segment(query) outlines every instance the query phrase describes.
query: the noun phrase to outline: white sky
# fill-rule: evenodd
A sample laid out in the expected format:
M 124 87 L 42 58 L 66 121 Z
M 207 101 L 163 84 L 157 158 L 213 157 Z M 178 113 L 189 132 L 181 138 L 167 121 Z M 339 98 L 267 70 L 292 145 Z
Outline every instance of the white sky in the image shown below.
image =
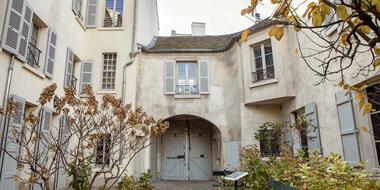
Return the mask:
M 252 21 L 239 14 L 241 10 L 249 5 L 250 1 L 248 0 L 158 0 L 158 5 L 160 28 L 160 35 L 166 36 L 171 34 L 172 29 L 177 31 L 177 33 L 182 33 L 191 34 L 191 22 L 206 22 L 206 34 L 210 35 L 234 33 L 244 29 L 252 25 Z M 270 16 L 274 7 L 269 0 L 264 0 L 263 3 L 258 5 L 257 10 L 260 14 L 262 19 Z

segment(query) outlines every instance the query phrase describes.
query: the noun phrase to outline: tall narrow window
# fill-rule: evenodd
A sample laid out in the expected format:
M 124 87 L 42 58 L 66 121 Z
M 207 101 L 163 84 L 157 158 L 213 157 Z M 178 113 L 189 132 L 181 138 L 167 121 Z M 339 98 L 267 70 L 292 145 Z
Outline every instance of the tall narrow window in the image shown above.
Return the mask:
M 102 89 L 109 90 L 114 90 L 115 88 L 116 69 L 116 65 L 117 55 L 116 53 L 104 53 L 103 56 L 103 64 L 102 83 Z
M 31 37 L 28 45 L 27 58 L 27 63 L 31 66 L 35 68 L 38 68 L 39 66 L 39 62 L 41 51 L 37 47 L 39 32 L 40 29 L 39 28 L 34 22 L 32 26 Z
M 253 82 L 267 79 L 271 79 L 274 78 L 274 64 L 272 52 L 271 42 L 269 41 L 267 42 L 253 46 L 254 59 L 255 65 L 255 70 L 252 74 L 253 79 Z
M 374 109 L 373 110 L 370 114 L 370 116 L 372 127 L 375 145 L 377 154 L 378 161 L 380 164 L 380 84 L 376 84 L 378 85 L 371 86 L 367 88 L 368 100 L 372 105 Z
M 177 64 L 177 84 L 176 93 L 179 94 L 197 94 L 199 93 L 198 84 L 198 79 L 197 81 L 198 75 L 198 71 L 197 62 L 180 62 L 178 63 Z
M 104 27 L 120 27 L 122 26 L 123 10 L 123 1 L 125 0 L 106 0 L 106 4 L 104 22 Z
M 96 157 L 95 164 L 100 166 L 109 165 L 110 163 L 110 148 L 111 134 L 103 134 L 103 136 L 98 140 L 97 144 L 96 153 Z

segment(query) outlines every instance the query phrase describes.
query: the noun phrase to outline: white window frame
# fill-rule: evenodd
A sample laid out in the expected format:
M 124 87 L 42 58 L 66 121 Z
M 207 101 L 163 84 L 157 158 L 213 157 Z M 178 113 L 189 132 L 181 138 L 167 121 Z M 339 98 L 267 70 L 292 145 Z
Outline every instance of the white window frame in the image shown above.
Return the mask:
M 102 90 L 113 91 L 116 89 L 116 80 L 117 60 L 118 54 L 115 52 L 104 52 L 106 53 L 102 53 L 102 70 L 101 75 L 102 73 L 101 80 L 101 88 Z M 112 85 L 112 83 L 108 84 L 107 81 L 105 84 L 103 81 L 104 77 L 104 73 L 110 73 L 113 72 L 115 76 L 114 77 L 113 87 L 115 88 L 103 88 L 103 85 Z M 108 58 L 107 63 L 114 60 L 115 62 L 115 69 L 113 70 L 106 70 L 104 69 L 105 63 L 105 55 L 115 55 L 116 57 L 114 59 L 110 60 Z
M 269 39 L 270 40 L 265 40 L 256 44 L 252 45 L 253 63 L 254 63 L 253 66 L 254 70 L 252 73 L 252 82 L 256 82 L 265 80 L 270 79 L 274 79 L 276 75 L 275 76 L 275 71 L 274 64 L 275 66 L 273 52 L 273 48 L 271 40 Z M 271 47 L 271 52 L 270 54 L 272 55 L 273 63 L 272 65 L 267 65 L 266 55 L 270 55 L 265 53 L 265 45 L 269 43 Z M 256 58 L 259 58 L 257 57 L 261 57 L 262 63 L 262 68 L 261 66 L 263 77 L 263 79 L 257 79 L 257 74 L 258 69 L 256 63 Z M 268 78 L 267 69 L 268 66 L 272 66 L 273 68 L 273 77 Z M 254 52 L 254 49 L 260 46 L 261 55 L 260 56 L 256 56 Z M 256 76 L 254 76 L 254 73 L 256 73 Z
M 119 26 L 114 26 L 113 20 L 112 21 L 112 26 L 105 26 L 105 22 L 106 16 L 105 18 L 106 13 L 104 12 L 103 13 L 103 21 L 102 25 L 103 27 L 116 28 L 123 27 L 124 23 L 124 18 L 123 20 L 124 14 L 125 3 L 124 0 L 122 0 L 123 2 L 123 8 L 121 14 L 121 20 L 122 18 L 121 25 Z M 113 12 L 116 12 L 117 1 L 119 0 L 112 0 L 114 1 L 113 4 Z M 104 3 L 104 7 L 105 7 L 103 11 L 107 11 L 106 10 L 107 6 L 107 0 L 105 0 Z M 113 18 L 112 18 L 111 19 L 115 19 Z
M 191 94 L 198 95 L 199 93 L 199 83 L 200 79 L 199 72 L 199 65 L 197 61 L 176 61 L 175 68 L 176 66 L 175 71 L 176 72 L 175 74 L 176 78 L 175 83 L 175 93 L 178 94 L 183 94 L 178 92 L 179 74 L 179 69 L 178 65 L 180 64 L 184 64 L 185 66 L 185 86 L 190 86 L 189 81 L 189 65 L 191 64 L 195 64 L 196 66 L 196 76 L 195 81 L 196 79 L 194 86 L 196 86 L 196 92 L 194 93 L 182 93 L 185 94 Z

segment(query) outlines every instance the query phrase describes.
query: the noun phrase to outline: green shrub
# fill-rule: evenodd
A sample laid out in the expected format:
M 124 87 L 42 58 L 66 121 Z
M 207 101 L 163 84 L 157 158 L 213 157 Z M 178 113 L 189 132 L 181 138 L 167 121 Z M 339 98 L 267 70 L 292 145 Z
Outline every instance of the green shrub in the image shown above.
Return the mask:
M 136 178 L 132 176 L 124 176 L 120 182 L 118 184 L 117 190 L 153 190 L 154 186 L 151 183 L 152 173 L 149 169 L 146 173 L 142 173 L 140 177 Z
M 242 150 L 242 160 L 241 169 L 250 173 L 242 182 L 243 188 L 247 189 L 266 190 L 270 188 L 267 185 L 267 181 L 271 178 L 278 181 L 301 190 L 365 190 L 369 189 L 376 190 L 380 190 L 380 181 L 376 180 L 373 180 L 372 176 L 364 170 L 363 163 L 357 166 L 353 166 L 344 161 L 340 155 L 333 153 L 327 156 L 322 156 L 316 153 L 310 154 L 309 158 L 306 158 L 301 155 L 297 157 L 289 156 L 283 156 L 276 158 L 270 158 L 266 160 L 263 160 L 259 151 L 254 147 L 248 147 Z

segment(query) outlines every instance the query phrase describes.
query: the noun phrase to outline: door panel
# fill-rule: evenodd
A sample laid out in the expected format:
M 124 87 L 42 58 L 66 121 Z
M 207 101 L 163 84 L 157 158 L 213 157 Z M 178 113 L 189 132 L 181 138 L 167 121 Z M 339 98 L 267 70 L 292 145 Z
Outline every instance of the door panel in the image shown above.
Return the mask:
M 198 126 L 191 125 L 190 131 L 189 162 L 189 168 L 190 180 L 209 180 L 211 171 L 210 166 L 210 132 L 208 126 L 202 126 L 198 127 Z
M 163 138 L 164 152 L 163 176 L 163 179 L 168 180 L 185 180 L 187 179 L 186 174 L 187 176 L 185 157 L 186 159 L 185 150 L 185 138 L 184 129 L 180 130 L 174 131 L 168 134 L 165 134 Z

